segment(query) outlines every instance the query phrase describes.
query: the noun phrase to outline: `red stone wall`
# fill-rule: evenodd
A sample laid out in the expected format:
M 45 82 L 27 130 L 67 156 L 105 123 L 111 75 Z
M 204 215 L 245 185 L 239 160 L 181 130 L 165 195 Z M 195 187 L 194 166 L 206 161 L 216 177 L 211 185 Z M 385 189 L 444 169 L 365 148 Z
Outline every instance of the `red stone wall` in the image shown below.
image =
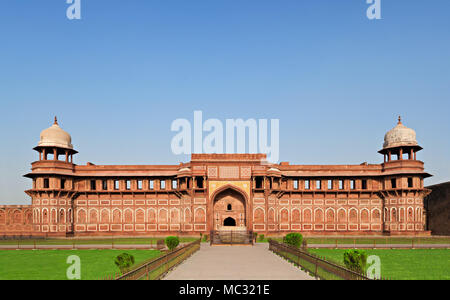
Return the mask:
M 0 206 L 0 236 L 25 235 L 33 235 L 33 223 L 32 210 L 31 206 L 13 205 L 8 205 L 4 206 Z

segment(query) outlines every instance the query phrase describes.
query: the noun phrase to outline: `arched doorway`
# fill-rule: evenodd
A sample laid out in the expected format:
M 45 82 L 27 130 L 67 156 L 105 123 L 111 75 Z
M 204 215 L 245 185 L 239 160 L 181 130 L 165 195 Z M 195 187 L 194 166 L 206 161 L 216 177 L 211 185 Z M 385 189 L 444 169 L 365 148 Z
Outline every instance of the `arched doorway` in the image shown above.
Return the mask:
M 213 226 L 214 230 L 219 230 L 223 227 L 236 227 L 236 229 L 243 228 L 241 229 L 246 229 L 247 224 L 246 215 L 246 200 L 244 196 L 241 192 L 236 189 L 230 187 L 226 188 L 215 195 L 213 199 Z
M 224 221 L 223 226 L 231 226 L 229 227 L 233 226 L 232 227 L 236 226 L 236 221 L 235 219 L 231 217 L 227 217 Z

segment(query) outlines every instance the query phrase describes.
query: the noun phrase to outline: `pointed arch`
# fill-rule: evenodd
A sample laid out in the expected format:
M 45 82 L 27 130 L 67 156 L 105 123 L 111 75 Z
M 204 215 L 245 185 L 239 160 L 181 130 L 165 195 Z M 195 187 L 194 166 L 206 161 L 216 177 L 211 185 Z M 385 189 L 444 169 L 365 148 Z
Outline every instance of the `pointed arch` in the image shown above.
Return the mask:
M 156 209 L 154 208 L 151 208 L 147 209 L 147 222 L 150 224 L 157 224 L 157 216 Z
M 263 208 L 259 207 L 258 207 L 254 209 L 253 216 L 253 222 L 256 224 L 261 224 L 265 223 L 265 212 Z
M 329 224 L 334 224 L 335 222 L 335 210 L 333 208 L 330 208 L 326 209 L 326 223 Z
M 105 224 L 109 224 L 110 222 L 110 213 L 109 209 L 105 208 L 103 208 L 100 213 L 100 223 Z
M 301 223 L 301 210 L 298 208 L 293 208 L 291 212 L 291 222 L 297 224 Z
M 190 224 L 192 220 L 191 214 L 192 215 L 190 208 L 185 208 L 184 213 L 184 223 Z
M 339 208 L 338 211 L 338 223 L 341 224 L 346 224 L 347 222 L 347 212 L 345 208 Z
M 322 208 L 316 208 L 314 211 L 314 222 L 317 223 L 324 223 L 324 213 Z
M 304 223 L 310 223 L 311 225 L 312 221 L 312 212 L 311 208 L 307 208 L 303 210 L 303 217 Z

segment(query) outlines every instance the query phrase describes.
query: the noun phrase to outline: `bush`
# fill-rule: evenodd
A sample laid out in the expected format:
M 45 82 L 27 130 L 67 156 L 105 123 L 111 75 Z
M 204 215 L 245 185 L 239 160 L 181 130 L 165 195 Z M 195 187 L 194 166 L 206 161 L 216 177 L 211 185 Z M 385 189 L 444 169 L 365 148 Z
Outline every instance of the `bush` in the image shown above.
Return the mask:
M 289 233 L 284 237 L 283 242 L 289 245 L 293 246 L 299 249 L 302 243 L 303 237 L 300 233 Z
M 260 234 L 258 238 L 260 242 L 263 242 L 265 238 L 264 234 L 261 234 L 261 236 Z
M 206 233 L 203 238 L 203 241 L 206 242 L 208 241 L 208 236 Z
M 134 256 L 127 253 L 122 253 L 116 257 L 114 261 L 116 265 L 120 269 L 121 273 L 123 273 L 127 271 L 135 262 Z
M 349 249 L 344 252 L 344 263 L 346 267 L 352 270 L 356 271 L 360 273 L 364 273 L 366 269 L 367 261 L 367 254 L 364 250 L 354 249 Z
M 171 251 L 176 248 L 179 244 L 179 238 L 175 236 L 169 236 L 165 239 L 165 243 L 169 250 Z

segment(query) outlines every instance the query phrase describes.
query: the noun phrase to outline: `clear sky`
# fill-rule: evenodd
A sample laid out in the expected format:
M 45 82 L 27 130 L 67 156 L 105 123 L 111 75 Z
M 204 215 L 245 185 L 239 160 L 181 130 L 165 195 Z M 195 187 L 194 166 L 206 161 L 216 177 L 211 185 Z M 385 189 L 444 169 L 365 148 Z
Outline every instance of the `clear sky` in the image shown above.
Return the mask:
M 66 1 L 4 0 L 0 3 L 0 142 L 0 204 L 29 204 L 30 200 L 23 191 L 31 187 L 31 180 L 23 178 L 39 155 L 31 149 L 38 143 L 40 131 L 50 126 L 54 115 L 58 116 L 60 126 L 71 134 L 74 147 L 80 152 L 75 158 L 76 164 L 161 164 L 187 161 L 189 157 L 173 155 L 169 145 L 174 134 L 169 126 L 175 118 L 192 119 L 194 110 L 202 110 L 205 118 L 256 118 L 280 118 L 280 160 L 300 164 L 341 164 L 380 163 L 383 158 L 377 152 L 382 146 L 384 134 L 396 125 L 396 118 L 401 113 L 405 125 L 416 130 L 419 143 L 424 147 L 418 158 L 426 162 L 426 170 L 434 175 L 426 184 L 450 181 L 450 98 L 450 1 L 382 0 L 382 20 L 369 20 L 366 16 L 366 0 L 108 0 L 82 0 L 82 21 L 66 19 Z

